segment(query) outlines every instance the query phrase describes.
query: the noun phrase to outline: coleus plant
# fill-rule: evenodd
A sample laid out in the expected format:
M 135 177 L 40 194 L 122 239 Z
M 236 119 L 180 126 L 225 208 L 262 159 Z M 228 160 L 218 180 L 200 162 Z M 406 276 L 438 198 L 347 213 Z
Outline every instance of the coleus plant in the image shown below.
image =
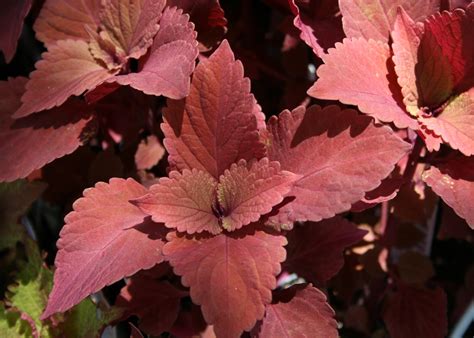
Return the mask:
M 191 299 L 202 307 L 204 317 L 219 336 L 237 337 L 245 330 L 249 331 L 262 319 L 261 334 L 268 337 L 275 328 L 275 311 L 301 313 L 301 322 L 289 326 L 306 333 L 315 326 L 323 336 L 338 336 L 333 314 L 320 290 L 309 285 L 292 293 L 295 299 L 286 305 L 270 305 L 281 263 L 285 261 L 285 233 L 276 230 L 291 229 L 293 222 L 309 220 L 318 221 L 347 210 L 368 191 L 376 188 L 411 147 L 387 127 L 374 125 L 370 118 L 337 106 L 298 108 L 270 119 L 267 126 L 250 90 L 249 80 L 243 77 L 242 64 L 235 60 L 228 43 L 224 41 L 208 60 L 202 61 L 194 72 L 189 96 L 179 101 L 169 99 L 164 115 L 163 130 L 171 168 L 169 175 L 147 189 L 132 179 L 113 179 L 108 183 L 100 183 L 84 192 L 84 197 L 75 202 L 73 212 L 68 215 L 59 241 L 54 286 L 43 318 L 67 310 L 90 294 L 124 277 L 167 260 L 189 289 Z M 349 225 L 351 236 L 343 242 L 349 245 L 361 239 L 364 233 Z M 316 310 L 320 319 L 301 327 L 306 312 Z M 328 271 L 322 280 L 329 278 L 335 271 Z M 339 219 L 333 226 L 342 226 Z

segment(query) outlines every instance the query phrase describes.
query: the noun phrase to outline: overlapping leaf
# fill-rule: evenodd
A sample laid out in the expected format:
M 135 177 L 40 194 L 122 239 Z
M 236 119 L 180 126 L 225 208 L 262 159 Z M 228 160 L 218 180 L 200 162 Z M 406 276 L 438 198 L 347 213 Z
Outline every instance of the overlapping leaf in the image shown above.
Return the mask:
M 187 235 L 172 233 L 168 235 L 169 242 L 163 247 L 163 253 L 173 267 L 175 273 L 182 276 L 182 283 L 190 288 L 191 297 L 194 303 L 200 305 L 207 323 L 214 325 L 214 330 L 217 336 L 228 337 L 239 337 L 244 330 L 250 331 L 257 321 L 263 318 L 265 306 L 271 302 L 271 290 L 277 286 L 275 276 L 280 272 L 280 264 L 285 258 L 285 252 L 283 248 L 287 240 L 282 236 L 268 233 L 247 227 L 230 234 L 223 234 L 213 237 L 204 236 L 194 237 Z
M 291 112 L 283 111 L 278 118 L 274 117 L 269 120 L 268 129 L 270 135 L 268 151 L 270 160 L 279 161 L 282 169 L 302 176 L 294 184 L 288 196 L 294 196 L 295 200 L 282 206 L 272 221 L 280 223 L 309 220 L 318 221 L 349 209 L 351 204 L 361 199 L 365 193 L 377 187 L 384 178 L 393 170 L 394 166 L 406 153 L 411 148 L 388 128 L 373 125 L 370 118 L 359 115 L 353 110 L 342 110 L 336 106 L 329 106 L 324 109 L 318 106 L 313 106 L 306 109 L 300 106 Z
M 0 90 L 1 94 L 0 105 L 0 157 L 5 161 L 0 174 L 0 181 L 12 181 L 16 179 L 25 177 L 33 171 L 58 158 L 75 151 L 94 132 L 95 122 L 89 109 L 82 103 L 74 99 L 70 100 L 61 107 L 46 111 L 20 119 L 13 119 L 12 115 L 20 105 L 20 97 L 24 91 L 25 78 L 15 78 L 5 82 L 0 82 Z
M 331 278 L 340 270 L 344 263 L 343 253 L 346 248 L 359 242 L 365 235 L 366 231 L 359 229 L 353 224 L 340 217 L 336 217 L 317 223 L 309 222 L 301 226 L 295 227 L 288 235 L 287 259 L 283 265 L 288 271 L 296 273 L 310 282 L 319 283 L 324 283 Z
M 446 312 L 447 302 L 445 292 L 440 288 L 432 289 L 400 285 L 399 289 L 388 296 L 383 311 L 383 317 L 391 337 L 396 338 L 403 338 L 411 336 L 441 338 L 446 336 L 447 330 L 447 317 Z
M 138 170 L 150 169 L 160 161 L 163 157 L 165 153 L 165 150 L 158 139 L 154 134 L 141 141 L 135 154 L 135 163 Z
M 370 39 L 388 42 L 390 34 L 394 24 L 397 12 L 397 7 L 400 6 L 416 21 L 421 21 L 430 15 L 436 13 L 440 7 L 440 0 L 432 0 L 420 1 L 414 0 L 339 0 L 340 9 L 343 16 L 343 25 L 346 36 L 350 38 L 357 38 L 361 37 L 368 41 Z
M 16 1 L 5 1 L 2 5 L 2 10 L 0 16 L 0 49 L 3 53 L 6 62 L 9 63 L 15 54 L 17 45 L 17 41 L 21 33 L 23 26 L 23 21 L 30 9 L 33 0 L 18 0 Z
M 264 151 L 264 146 L 259 141 L 256 118 L 254 114 L 254 99 L 250 91 L 250 83 L 248 79 L 243 77 L 243 68 L 241 63 L 235 59 L 227 41 L 223 41 L 219 48 L 215 51 L 209 59 L 200 63 L 193 74 L 193 79 L 189 96 L 183 101 L 168 101 L 168 107 L 164 114 L 165 122 L 161 125 L 165 136 L 164 144 L 169 154 L 169 161 L 173 167 L 179 170 L 188 169 L 196 169 L 210 173 L 216 179 L 232 164 L 241 159 L 249 160 L 262 158 Z
M 266 313 L 264 318 L 258 329 L 258 337 L 276 337 L 280 336 L 293 337 L 306 337 L 325 338 L 338 337 L 337 324 L 334 318 L 335 313 L 327 302 L 326 296 L 319 290 L 310 285 L 295 285 L 287 289 L 277 292 L 274 297 L 275 301 L 266 307 Z
M 149 334 L 157 336 L 165 331 L 169 331 L 177 318 L 180 307 L 180 299 L 188 294 L 178 289 L 166 281 L 159 281 L 148 277 L 138 276 L 131 279 L 128 285 L 122 289 L 117 299 L 116 304 L 119 308 L 123 308 L 125 312 L 125 317 L 132 315 L 137 315 L 140 319 L 140 328 Z
M 467 158 L 460 156 L 437 166 L 433 166 L 423 174 L 423 179 L 433 190 L 437 194 L 461 217 L 465 219 L 472 229 L 474 226 L 474 209 L 472 203 L 474 196 L 474 157 Z
M 74 211 L 66 216 L 66 224 L 62 230 L 57 245 L 59 249 L 55 262 L 57 268 L 54 278 L 54 288 L 49 298 L 48 305 L 41 318 L 45 318 L 57 312 L 67 310 L 90 294 L 99 290 L 106 285 L 110 284 L 141 269 L 147 269 L 162 261 L 161 251 L 163 230 L 161 226 L 146 219 L 146 215 L 127 201 L 145 194 L 147 190 L 132 179 L 111 179 L 109 184 L 98 182 L 95 187 L 84 190 L 84 197 L 76 201 L 74 205 Z

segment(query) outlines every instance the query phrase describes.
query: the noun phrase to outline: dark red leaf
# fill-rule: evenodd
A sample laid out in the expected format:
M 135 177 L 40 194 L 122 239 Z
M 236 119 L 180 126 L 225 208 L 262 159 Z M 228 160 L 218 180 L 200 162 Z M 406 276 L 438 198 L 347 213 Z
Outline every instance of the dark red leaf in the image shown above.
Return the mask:
M 24 18 L 25 18 L 29 11 L 33 0 L 7 0 L 2 2 L 2 9 L 0 13 L 0 49 L 3 53 L 6 62 L 9 63 L 15 54 L 17 45 L 17 41 L 22 31 Z

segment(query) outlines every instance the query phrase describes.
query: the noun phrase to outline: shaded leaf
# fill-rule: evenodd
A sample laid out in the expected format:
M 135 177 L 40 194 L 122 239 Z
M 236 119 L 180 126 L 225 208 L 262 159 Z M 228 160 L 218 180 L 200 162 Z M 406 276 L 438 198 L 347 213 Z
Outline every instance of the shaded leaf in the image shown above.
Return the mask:
M 196 169 L 209 172 L 216 179 L 232 164 L 241 159 L 250 160 L 263 157 L 265 147 L 259 141 L 256 119 L 254 113 L 254 99 L 250 91 L 250 83 L 248 79 L 243 77 L 243 68 L 241 63 L 235 60 L 228 42 L 224 40 L 220 46 L 209 59 L 202 62 L 198 65 L 194 73 L 189 96 L 183 101 L 168 101 L 168 107 L 164 113 L 164 122 L 161 127 L 165 135 L 164 145 L 168 152 L 170 165 L 180 170 L 187 169 Z
M 3 53 L 6 62 L 9 63 L 15 54 L 18 40 L 22 31 L 24 18 L 25 18 L 29 11 L 33 0 L 7 0 L 2 3 L 2 10 L 0 16 L 0 49 Z
M 280 264 L 285 258 L 285 252 L 283 248 L 287 240 L 282 236 L 267 233 L 247 227 L 230 234 L 222 234 L 214 237 L 204 236 L 194 237 L 173 233 L 168 234 L 169 242 L 164 246 L 163 251 L 173 268 L 175 273 L 181 276 L 183 285 L 190 287 L 191 297 L 194 303 L 200 305 L 207 323 L 214 326 L 214 330 L 217 336 L 230 337 L 238 337 L 244 330 L 248 331 L 252 329 L 256 321 L 263 318 L 266 304 L 271 302 L 271 290 L 277 286 L 275 277 L 280 271 Z
M 1 97 L 0 102 L 0 157 L 5 161 L 0 174 L 0 181 L 12 181 L 16 179 L 25 177 L 33 171 L 58 158 L 75 151 L 94 131 L 95 125 L 91 112 L 84 104 L 74 99 L 69 100 L 61 107 L 39 113 L 20 119 L 14 119 L 10 116 L 20 105 L 20 97 L 24 91 L 24 86 L 26 79 L 20 77 L 4 82 L 0 82 Z
M 43 53 L 42 59 L 35 64 L 36 70 L 31 73 L 30 79 L 26 85 L 26 91 L 21 98 L 22 106 L 15 112 L 14 117 L 19 118 L 25 116 L 61 105 L 71 96 L 77 96 L 82 94 L 86 91 L 94 88 L 112 76 L 117 71 L 111 71 L 97 63 L 91 54 L 87 43 L 83 41 L 63 40 L 51 46 L 47 52 Z
M 150 135 L 140 143 L 137 150 L 135 154 L 135 163 L 138 170 L 150 169 L 158 163 L 162 159 L 165 154 L 165 150 L 158 139 L 155 135 Z
M 147 269 L 162 261 L 161 251 L 163 230 L 160 225 L 145 219 L 146 215 L 128 201 L 146 194 L 146 189 L 132 179 L 111 179 L 109 183 L 98 182 L 95 187 L 84 190 L 84 197 L 73 203 L 74 211 L 67 215 L 65 219 L 66 224 L 61 231 L 59 240 L 57 244 L 59 250 L 55 262 L 56 270 L 54 278 L 54 288 L 49 298 L 48 305 L 41 318 L 46 318 L 55 313 L 67 310 L 87 296 L 122 278 L 133 274 L 140 269 Z
M 125 317 L 136 314 L 139 318 L 139 328 L 151 335 L 157 336 L 165 331 L 169 331 L 176 320 L 180 309 L 180 301 L 187 293 L 178 289 L 166 281 L 160 281 L 142 276 L 138 276 L 132 278 L 128 284 L 122 289 L 116 301 L 116 306 L 125 310 Z
M 277 223 L 308 220 L 317 221 L 350 209 L 351 205 L 362 198 L 365 193 L 379 186 L 382 179 L 389 175 L 395 165 L 411 147 L 393 133 L 388 127 L 375 126 L 369 117 L 359 115 L 353 110 L 342 110 L 336 106 L 321 107 L 313 106 L 307 109 L 299 107 L 292 111 L 283 111 L 278 117 L 272 117 L 267 125 L 270 136 L 268 152 L 270 160 L 279 161 L 282 169 L 302 176 L 294 184 L 288 196 L 294 196 L 295 200 L 281 207 L 273 220 Z
M 426 337 L 441 338 L 446 336 L 447 332 L 447 302 L 445 293 L 441 288 L 431 289 L 405 286 L 401 285 L 398 290 L 388 296 L 384 305 L 383 314 L 383 318 L 391 337 L 395 338 L 416 337 Z
M 391 53 L 388 45 L 383 43 L 372 40 L 367 41 L 362 39 L 344 39 L 343 43 L 337 43 L 335 49 L 329 49 L 327 54 L 322 56 L 324 64 L 317 69 L 318 81 L 308 90 L 308 94 L 316 98 L 331 100 L 338 100 L 346 104 L 357 105 L 361 111 L 383 122 L 392 122 L 399 128 L 409 127 L 416 130 L 418 126 L 416 120 L 412 118 L 405 112 L 402 101 L 403 99 L 396 83 L 396 76 L 390 59 Z
M 335 217 L 318 223 L 308 222 L 302 226 L 298 226 L 288 233 L 287 259 L 284 264 L 285 269 L 295 273 L 299 276 L 310 282 L 318 283 L 319 284 L 324 283 L 331 278 L 340 270 L 344 263 L 344 249 L 361 241 L 367 232 L 357 228 L 354 224 L 338 216 Z
M 415 284 L 421 286 L 429 279 L 435 274 L 433 265 L 429 257 L 427 257 L 415 251 L 408 251 L 403 253 L 400 257 L 398 265 L 398 270 L 401 278 L 405 283 L 410 284 Z
M 343 16 L 343 25 L 346 36 L 350 38 L 357 38 L 361 37 L 367 40 L 372 39 L 387 42 L 395 21 L 397 12 L 397 7 L 401 6 L 415 22 L 424 20 L 426 17 L 439 11 L 440 5 L 440 0 L 428 0 L 424 1 L 412 0 L 339 0 L 340 9 Z
M 333 310 L 327 302 L 326 296 L 319 290 L 310 285 L 299 284 L 275 293 L 275 298 L 278 300 L 267 306 L 265 316 L 258 328 L 258 337 L 277 337 L 281 336 L 292 337 L 304 337 L 325 338 L 338 337 L 337 327 L 337 323 L 334 318 L 335 314 Z
M 472 202 L 474 195 L 474 158 L 468 158 L 460 156 L 438 166 L 433 166 L 423 174 L 423 179 L 433 190 L 437 194 L 461 217 L 466 220 L 470 227 L 474 229 L 474 208 L 472 208 Z
M 32 337 L 32 332 L 31 328 L 29 324 L 26 320 L 21 319 L 19 313 L 6 310 L 4 304 L 0 302 L 0 331 L 5 337 L 12 338 L 17 338 Z

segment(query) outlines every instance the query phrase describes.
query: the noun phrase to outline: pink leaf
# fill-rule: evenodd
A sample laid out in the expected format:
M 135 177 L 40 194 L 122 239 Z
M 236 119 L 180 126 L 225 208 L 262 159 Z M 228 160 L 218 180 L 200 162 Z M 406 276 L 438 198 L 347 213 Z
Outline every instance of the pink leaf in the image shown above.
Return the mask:
M 436 167 L 433 166 L 423 174 L 423 179 L 433 190 L 437 194 L 461 217 L 466 220 L 470 227 L 474 229 L 474 209 L 472 203 L 474 196 L 474 158 L 471 157 L 467 158 L 460 156 Z
M 392 45 L 393 53 L 393 61 L 395 65 L 395 70 L 398 76 L 398 82 L 401 88 L 404 103 L 408 112 L 414 116 L 417 115 L 419 108 L 419 97 L 416 78 L 415 67 L 418 62 L 418 49 L 420 45 L 420 40 L 423 33 L 423 25 L 417 25 L 409 16 L 403 8 L 399 7 L 393 30 L 391 34 L 393 41 Z
M 438 338 L 446 337 L 447 331 L 447 300 L 444 291 L 440 288 L 433 289 L 412 287 L 403 285 L 400 285 L 399 289 L 388 297 L 385 304 L 383 312 L 383 318 L 386 324 L 391 337 L 394 338 L 419 337 L 427 337 Z
M 326 296 L 322 292 L 311 285 L 298 284 L 278 292 L 274 295 L 278 300 L 267 306 L 265 316 L 258 328 L 258 336 L 263 338 L 268 337 L 317 337 L 334 338 L 338 337 L 337 324 L 334 311 L 327 302 Z
M 63 104 L 70 96 L 76 95 L 80 95 L 87 90 L 91 90 L 109 78 L 113 76 L 112 72 L 98 64 L 91 54 L 87 43 L 82 41 L 63 40 L 52 46 L 41 56 L 44 58 L 36 63 L 36 69 L 31 75 L 26 87 L 26 92 L 21 98 L 23 105 L 18 109 L 14 115 L 15 118 L 22 117 Z
M 238 164 L 233 164 L 220 178 L 217 193 L 218 202 L 226 214 L 222 219 L 222 227 L 228 231 L 232 231 L 238 229 L 247 224 L 258 221 L 261 215 L 271 212 L 273 206 L 283 201 L 284 196 L 291 190 L 291 186 L 295 178 L 290 172 L 280 172 L 280 166 L 278 162 L 269 162 L 267 158 L 263 158 L 248 165 L 245 160 L 241 160 Z
M 474 155 L 474 87 L 465 92 L 459 95 L 450 101 L 440 115 L 436 117 L 420 117 L 419 119 L 423 126 L 432 131 L 437 135 L 441 136 L 444 142 L 449 143 L 452 149 L 457 149 L 467 156 Z
M 135 163 L 138 170 L 151 169 L 155 165 L 162 159 L 165 154 L 165 150 L 158 139 L 155 135 L 151 135 L 148 137 L 139 144 L 137 151 L 135 154 Z
M 129 85 L 138 90 L 150 95 L 163 95 L 170 98 L 176 99 L 180 99 L 186 96 L 189 91 L 189 78 L 194 69 L 195 64 L 195 60 L 198 54 L 196 35 L 193 24 L 188 21 L 189 19 L 187 15 L 183 15 L 181 10 L 174 8 L 166 8 L 163 13 L 160 20 L 160 29 L 155 37 L 148 57 L 140 72 L 117 76 L 113 80 L 122 85 Z
M 308 281 L 316 283 L 324 283 L 335 275 L 342 267 L 344 263 L 343 253 L 346 248 L 357 243 L 362 240 L 367 231 L 358 229 L 354 224 L 338 216 L 318 223 L 309 222 L 301 226 L 297 226 L 288 234 L 287 259 L 284 264 L 285 269 L 298 275 Z
M 288 2 L 292 12 L 295 16 L 293 23 L 301 32 L 300 37 L 307 45 L 311 47 L 314 53 L 318 56 L 322 56 L 328 48 L 333 47 L 335 43 L 342 40 L 344 36 L 342 29 L 341 18 L 325 8 L 323 12 L 326 17 L 316 16 L 316 13 L 304 13 L 297 4 L 295 0 L 289 0 Z
M 0 157 L 4 161 L 0 175 L 0 181 L 11 181 L 25 177 L 35 170 L 56 159 L 74 151 L 94 132 L 95 122 L 89 109 L 79 101 L 71 100 L 61 107 L 46 111 L 27 117 L 15 120 L 11 116 L 20 105 L 20 98 L 24 91 L 24 88 L 27 78 L 11 79 L 7 82 L 0 82 Z
M 254 99 L 250 91 L 250 83 L 248 79 L 243 77 L 243 68 L 241 63 L 235 60 L 231 49 L 227 41 L 223 41 L 221 45 L 209 59 L 200 63 L 194 73 L 189 96 L 183 101 L 168 101 L 168 107 L 164 114 L 165 122 L 161 125 L 165 136 L 164 144 L 169 154 L 169 161 L 172 166 L 180 170 L 194 168 L 208 172 L 217 179 L 232 164 L 241 159 L 249 160 L 263 157 L 265 147 L 259 141 L 256 119 L 254 113 Z
M 32 0 L 7 0 L 2 3 L 2 10 L 0 16 L 0 50 L 2 51 L 7 63 L 11 61 L 16 52 L 17 42 L 23 27 L 23 22 L 31 7 Z
M 321 56 L 325 64 L 319 67 L 317 71 L 319 78 L 315 84 L 307 91 L 309 95 L 321 99 L 338 100 L 346 104 L 357 105 L 361 111 L 383 122 L 392 122 L 399 128 L 409 127 L 416 130 L 418 126 L 415 119 L 411 118 L 405 111 L 402 101 L 403 99 L 396 83 L 396 76 L 390 60 L 391 53 L 388 45 L 381 42 L 377 42 L 372 40 L 368 41 L 361 39 L 345 39 L 342 44 L 337 42 L 335 49 L 329 49 L 328 54 Z
M 173 267 L 175 273 L 181 276 L 183 285 L 190 287 L 190 291 L 193 302 L 201 306 L 204 317 L 207 323 L 214 326 L 214 331 L 218 337 L 238 337 L 244 330 L 249 331 L 255 325 L 256 321 L 263 318 L 266 304 L 271 302 L 271 290 L 277 286 L 275 277 L 280 271 L 280 264 L 285 258 L 285 251 L 282 247 L 286 244 L 286 240 L 283 236 L 271 234 L 247 227 L 230 234 L 222 234 L 214 237 L 202 236 L 196 237 L 186 236 L 182 234 L 170 233 L 167 238 L 169 242 L 163 247 L 163 253 Z
M 132 278 L 128 284 L 122 289 L 116 301 L 115 306 L 125 309 L 125 318 L 136 314 L 139 318 L 139 326 L 142 330 L 151 335 L 158 336 L 165 331 L 169 331 L 177 318 L 180 307 L 180 299 L 188 294 L 178 289 L 166 281 L 155 280 L 151 278 L 142 276 L 137 276 Z
M 54 286 L 49 298 L 47 307 L 42 316 L 43 320 L 56 312 L 64 312 L 92 293 L 98 291 L 104 287 L 136 272 L 141 269 L 148 269 L 163 260 L 161 253 L 163 230 L 162 226 L 145 219 L 146 215 L 127 201 L 146 194 L 146 188 L 132 179 L 127 180 L 114 178 L 108 183 L 98 182 L 95 187 L 84 190 L 84 197 L 76 201 L 73 205 L 74 211 L 68 214 L 65 219 L 66 224 L 61 231 L 59 240 L 57 244 L 59 250 L 55 260 L 56 271 L 54 278 Z
M 217 181 L 207 173 L 193 169 L 192 171 L 184 170 L 182 174 L 176 171 L 172 171 L 169 178 L 160 178 L 159 183 L 151 186 L 149 194 L 133 201 L 142 211 L 152 216 L 153 221 L 158 222 L 163 222 L 168 228 L 175 228 L 181 232 L 186 232 L 190 234 L 197 232 L 207 231 L 214 234 L 220 233 L 222 230 L 219 224 L 219 220 L 214 213 L 213 208 L 215 200 L 215 192 L 217 185 Z
M 398 6 L 402 7 L 414 21 L 422 21 L 428 16 L 439 11 L 440 4 L 440 0 L 428 0 L 424 1 L 414 0 L 339 0 L 340 9 L 343 16 L 343 25 L 346 36 L 350 38 L 357 38 L 361 37 L 367 40 L 372 39 L 387 42 L 395 20 Z
M 137 59 L 141 56 L 144 55 L 153 42 L 153 38 L 158 30 L 158 21 L 167 1 L 165 0 L 103 0 L 100 14 L 101 22 L 101 35 L 105 34 L 118 50 L 118 53 L 128 57 Z
M 46 45 L 48 49 L 58 41 L 68 39 L 90 41 L 90 36 L 86 29 L 87 26 L 93 31 L 97 31 L 99 27 L 99 15 L 101 2 L 96 0 L 85 0 L 81 1 L 73 0 L 46 0 L 34 25 L 34 29 L 36 33 L 36 37 Z
M 393 169 L 395 165 L 409 150 L 410 146 L 393 133 L 390 128 L 374 125 L 369 117 L 359 115 L 353 109 L 342 110 L 336 106 L 321 107 L 314 106 L 307 108 L 299 107 L 292 111 L 283 111 L 278 118 L 271 117 L 268 126 L 270 136 L 269 159 L 279 161 L 282 169 L 303 176 L 295 182 L 288 196 L 294 196 L 295 200 L 281 207 L 278 214 L 274 220 L 278 223 L 309 220 L 316 221 L 334 216 L 336 214 L 350 209 L 351 205 L 362 198 L 366 192 L 373 190 Z
M 182 9 L 184 13 L 190 14 L 190 21 L 195 24 L 198 35 L 198 40 L 200 44 L 199 49 L 203 52 L 209 50 L 219 42 L 227 31 L 227 20 L 224 15 L 224 12 L 219 3 L 219 0 L 168 0 L 167 3 L 169 7 L 176 6 Z

